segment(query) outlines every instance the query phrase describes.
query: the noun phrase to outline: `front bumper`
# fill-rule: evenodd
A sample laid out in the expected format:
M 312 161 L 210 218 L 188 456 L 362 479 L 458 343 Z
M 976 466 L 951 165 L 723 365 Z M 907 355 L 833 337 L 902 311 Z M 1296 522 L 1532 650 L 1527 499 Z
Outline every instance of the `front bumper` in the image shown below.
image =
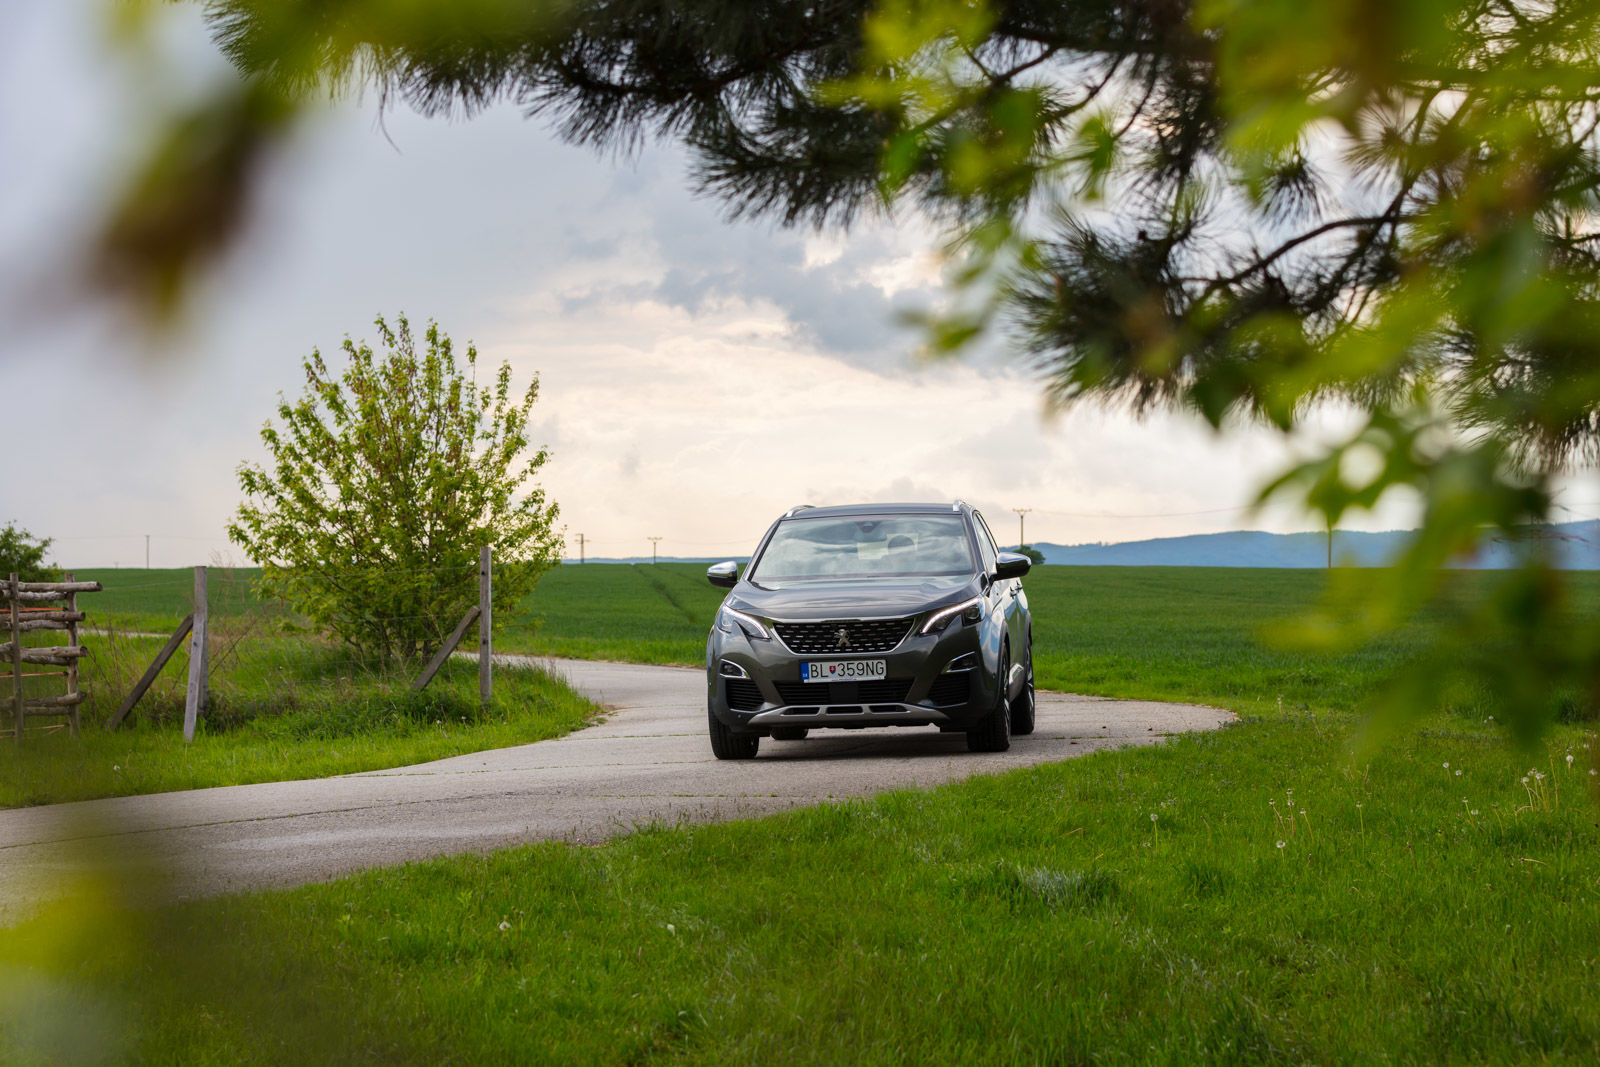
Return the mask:
M 708 707 L 731 730 L 767 733 L 774 726 L 857 729 L 872 727 L 933 725 L 952 731 L 971 729 L 994 707 L 996 683 L 982 647 L 981 625 L 957 621 L 939 634 L 919 635 L 914 630 L 891 652 L 844 656 L 804 655 L 791 652 L 779 638 L 752 641 L 741 630 L 729 635 L 713 628 L 707 656 Z M 880 683 L 801 682 L 801 662 L 844 658 L 885 660 L 885 680 Z M 749 678 L 729 679 L 718 670 L 723 661 L 739 666 Z M 947 666 L 966 656 L 974 665 L 967 671 L 946 672 Z M 958 675 L 968 679 L 964 691 L 960 692 Z M 730 702 L 730 682 L 736 692 Z

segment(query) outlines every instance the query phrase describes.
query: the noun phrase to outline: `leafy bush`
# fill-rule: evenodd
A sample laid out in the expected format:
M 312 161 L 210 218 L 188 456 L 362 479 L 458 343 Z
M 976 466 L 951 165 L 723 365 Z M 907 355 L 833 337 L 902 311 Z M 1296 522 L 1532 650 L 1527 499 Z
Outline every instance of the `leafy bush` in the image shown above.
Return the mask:
M 510 364 L 502 364 L 490 388 L 476 384 L 477 350 L 469 344 L 463 368 L 448 337 L 430 322 L 425 333 L 426 351 L 418 352 L 403 314 L 393 330 L 380 316 L 375 323 L 387 353 L 379 359 L 368 345 L 344 340 L 348 368 L 336 377 L 317 350 L 304 362 L 307 388 L 302 400 L 277 406 L 281 427 L 268 423 L 260 434 L 272 456 L 270 467 L 246 463 L 239 467 L 240 486 L 249 496 L 228 528 L 231 538 L 264 566 L 260 592 L 283 600 L 349 645 L 384 661 L 413 660 L 438 644 L 477 597 L 478 548 L 489 545 L 495 562 L 493 605 L 496 618 L 512 610 L 559 557 L 560 539 L 552 528 L 559 510 L 531 480 L 549 456 L 542 448 L 528 455 L 530 412 L 539 392 L 536 377 L 519 399 L 512 394 Z
M 47 581 L 59 579 L 62 571 L 45 563 L 45 557 L 53 540 L 48 538 L 37 540 L 26 530 L 10 522 L 0 532 L 0 579 L 5 579 L 12 573 L 17 573 L 21 581 Z

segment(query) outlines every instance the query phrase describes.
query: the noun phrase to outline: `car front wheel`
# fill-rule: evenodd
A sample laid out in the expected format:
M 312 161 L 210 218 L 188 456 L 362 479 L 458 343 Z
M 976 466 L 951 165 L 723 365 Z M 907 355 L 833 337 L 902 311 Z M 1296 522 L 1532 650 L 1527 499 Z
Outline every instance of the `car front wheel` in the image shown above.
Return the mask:
M 1015 736 L 1023 736 L 1031 734 L 1034 730 L 1036 708 L 1033 660 L 1030 640 L 1027 650 L 1024 688 L 1011 703 L 1010 711 L 1011 721 L 1011 733 Z
M 1002 653 L 997 680 L 995 705 L 974 729 L 967 731 L 966 737 L 969 750 L 975 752 L 1003 752 L 1009 749 L 1011 728 L 1010 717 L 1010 702 L 1007 696 L 1006 679 L 1009 673 L 1010 660 L 1008 650 Z
M 736 733 L 724 725 L 708 708 L 709 732 L 713 752 L 718 760 L 747 760 L 755 757 L 759 746 L 760 735 Z

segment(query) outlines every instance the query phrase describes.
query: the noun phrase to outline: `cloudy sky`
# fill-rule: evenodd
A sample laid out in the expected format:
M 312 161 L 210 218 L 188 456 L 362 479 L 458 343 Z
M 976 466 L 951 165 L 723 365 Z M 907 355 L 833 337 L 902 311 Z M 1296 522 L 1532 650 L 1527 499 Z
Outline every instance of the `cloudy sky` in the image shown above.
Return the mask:
M 266 197 L 241 248 L 213 272 L 182 331 L 152 344 L 106 311 L 66 301 L 53 286 L 151 117 L 153 98 L 171 87 L 106 49 L 98 0 L 0 0 L 0 392 L 24 462 L 0 463 L 0 516 L 53 539 L 65 565 L 143 565 L 147 533 L 155 567 L 241 558 L 222 530 L 239 499 L 235 467 L 264 455 L 257 435 L 281 393 L 300 392 L 300 362 L 315 346 L 331 353 L 346 334 L 371 339 L 374 315 L 434 319 L 459 342 L 475 341 L 485 362 L 511 361 L 518 382 L 541 378 L 534 436 L 553 450 L 544 482 L 575 547 L 581 531 L 592 555 L 647 555 L 654 534 L 668 556 L 746 553 L 774 515 L 793 504 L 963 497 L 981 506 L 1002 538 L 1016 538 L 1015 508 L 1026 508 L 1029 540 L 1114 541 L 1241 528 L 1313 529 L 1289 512 L 1247 516 L 1241 508 L 1287 453 L 1266 433 L 1218 437 L 1183 419 L 1143 421 L 1085 410 L 1047 417 L 1037 377 L 999 352 L 927 366 L 915 359 L 916 336 L 897 326 L 897 312 L 935 300 L 940 277 L 937 237 L 913 217 L 866 226 L 844 237 L 732 222 L 687 191 L 682 156 L 664 146 L 621 161 L 566 146 L 509 107 L 466 121 L 424 120 L 401 110 L 379 117 L 372 101 L 331 105 L 304 129 L 268 177 Z M 179 9 L 168 28 L 166 72 L 193 86 L 225 74 L 192 10 Z M 1400 502 L 1362 527 L 1409 525 Z

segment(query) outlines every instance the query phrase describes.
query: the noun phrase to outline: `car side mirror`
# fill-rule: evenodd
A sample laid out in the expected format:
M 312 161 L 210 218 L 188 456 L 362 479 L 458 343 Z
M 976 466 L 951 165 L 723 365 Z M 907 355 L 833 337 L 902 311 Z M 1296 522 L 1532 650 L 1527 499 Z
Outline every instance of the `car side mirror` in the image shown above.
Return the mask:
M 725 561 L 710 566 L 707 571 L 707 579 L 714 586 L 729 588 L 735 586 L 738 580 L 738 564 L 734 561 Z
M 998 554 L 994 577 L 997 580 L 1020 578 L 1029 572 L 1032 562 L 1028 557 L 1017 553 L 1002 552 Z

